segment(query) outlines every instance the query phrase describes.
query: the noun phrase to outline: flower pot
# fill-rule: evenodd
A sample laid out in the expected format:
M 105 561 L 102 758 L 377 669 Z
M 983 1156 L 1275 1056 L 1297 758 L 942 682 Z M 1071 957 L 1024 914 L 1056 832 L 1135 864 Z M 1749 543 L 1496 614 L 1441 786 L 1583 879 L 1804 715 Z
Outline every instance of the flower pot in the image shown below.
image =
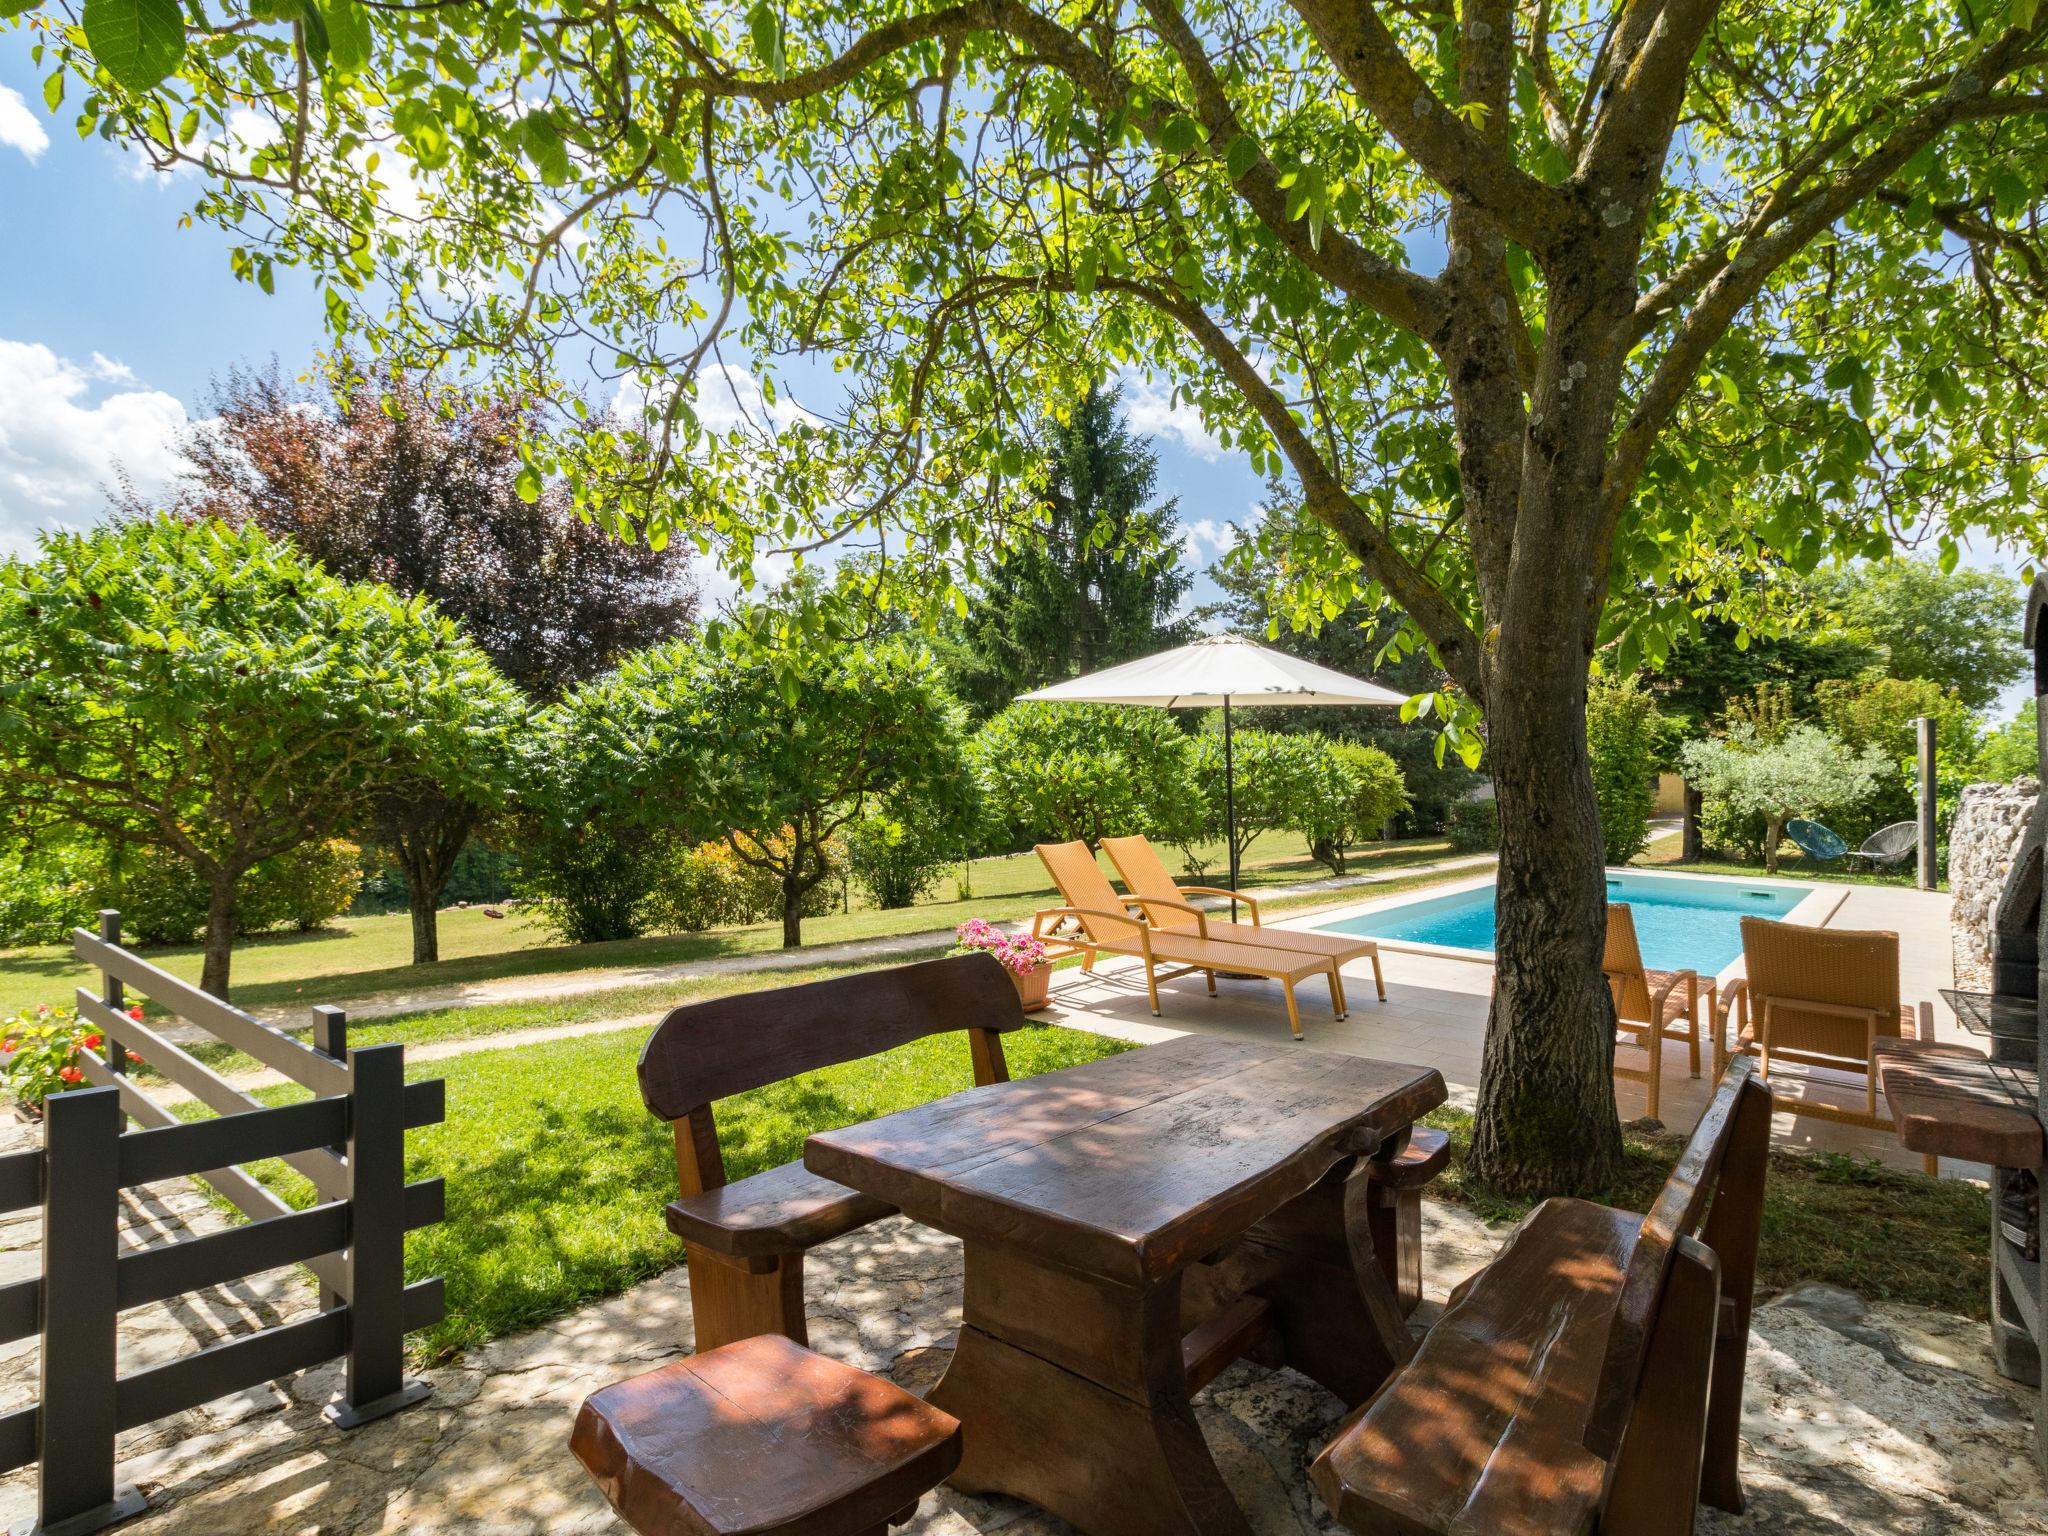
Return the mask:
M 1013 971 L 1009 973 L 1019 996 L 1023 1011 L 1030 1012 L 1042 1010 L 1049 1005 L 1049 987 L 1052 965 L 1041 964 L 1028 973 L 1022 974 Z

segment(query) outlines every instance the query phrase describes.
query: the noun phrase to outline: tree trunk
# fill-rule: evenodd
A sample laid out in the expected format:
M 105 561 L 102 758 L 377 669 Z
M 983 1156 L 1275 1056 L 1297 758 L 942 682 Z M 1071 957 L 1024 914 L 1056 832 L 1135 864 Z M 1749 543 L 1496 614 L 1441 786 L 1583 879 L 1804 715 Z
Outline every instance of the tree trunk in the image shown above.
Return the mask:
M 423 819 L 391 834 L 390 840 L 407 884 L 413 941 L 414 965 L 438 962 L 438 907 L 455 865 L 476 823 L 477 811 L 466 805 L 450 804 L 440 815 Z
M 798 873 L 792 872 L 783 876 L 782 883 L 783 905 L 783 948 L 790 949 L 801 947 L 802 906 L 808 889 Z
M 1519 659 L 1505 650 L 1496 665 L 1488 714 L 1489 746 L 1500 824 L 1497 900 L 1496 974 L 1470 1167 L 1481 1180 L 1516 1193 L 1591 1193 L 1609 1187 L 1620 1173 L 1621 1143 L 1612 1080 L 1615 1010 L 1601 970 L 1607 913 L 1603 846 L 1585 733 L 1585 670 L 1568 645 L 1547 638 L 1525 649 L 1538 654 Z
M 221 869 L 208 877 L 209 890 L 201 989 L 223 1001 L 228 1001 L 232 950 L 235 935 L 240 871 Z
M 1783 836 L 1783 819 L 1775 816 L 1767 817 L 1767 822 L 1764 840 L 1764 854 L 1767 873 L 1777 875 L 1779 868 L 1779 851 Z
M 1683 785 L 1683 813 L 1681 835 L 1681 862 L 1689 863 L 1703 862 L 1704 848 L 1700 820 L 1703 803 L 1702 792 L 1688 782 Z

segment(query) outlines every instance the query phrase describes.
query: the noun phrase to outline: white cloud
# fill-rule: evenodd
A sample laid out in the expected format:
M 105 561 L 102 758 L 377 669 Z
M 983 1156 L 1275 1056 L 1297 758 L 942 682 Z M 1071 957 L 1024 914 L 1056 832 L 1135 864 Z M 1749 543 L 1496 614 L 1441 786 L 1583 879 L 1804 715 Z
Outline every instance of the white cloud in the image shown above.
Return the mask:
M 144 495 L 163 488 L 178 469 L 177 443 L 190 424 L 184 404 L 170 394 L 138 386 L 131 371 L 98 353 L 82 366 L 38 344 L 0 339 L 0 554 L 27 551 L 41 529 L 83 527 L 99 520 L 106 510 L 105 491 L 125 473 Z
M 33 162 L 48 148 L 49 140 L 41 122 L 20 94 L 8 87 L 0 86 L 0 144 L 13 148 Z
M 1205 567 L 1231 550 L 1243 536 L 1241 527 L 1233 522 L 1204 518 L 1183 526 L 1181 543 L 1187 560 L 1198 567 Z
M 1187 402 L 1173 403 L 1171 391 L 1161 389 L 1148 380 L 1127 375 L 1123 379 L 1123 406 L 1132 427 L 1139 432 L 1172 440 L 1189 452 L 1209 462 L 1217 462 L 1222 456 L 1222 446 L 1202 422 L 1199 411 Z

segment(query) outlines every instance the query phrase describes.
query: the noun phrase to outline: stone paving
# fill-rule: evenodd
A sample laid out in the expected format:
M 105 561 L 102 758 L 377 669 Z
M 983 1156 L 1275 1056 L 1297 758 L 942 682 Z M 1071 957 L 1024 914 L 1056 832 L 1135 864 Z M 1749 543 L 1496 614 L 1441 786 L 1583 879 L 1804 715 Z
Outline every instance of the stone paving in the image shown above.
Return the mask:
M 565 1444 L 576 1405 L 593 1388 L 676 1357 L 690 1341 L 686 1271 L 680 1267 L 619 1296 L 430 1372 L 436 1394 L 425 1405 L 345 1436 L 317 1416 L 339 1385 L 338 1365 L 124 1436 L 122 1475 L 149 1495 L 151 1510 L 121 1529 L 137 1536 L 221 1536 L 222 1532 L 330 1536 L 444 1532 L 563 1536 L 620 1530 Z M 2031 1395 L 1995 1377 L 1984 1325 L 1912 1308 L 1864 1304 L 1845 1291 L 1804 1286 L 1758 1309 L 1751 1346 L 1744 1471 L 1753 1506 L 1742 1518 L 1703 1512 L 1702 1531 L 1830 1536 L 1989 1536 L 2048 1531 L 2048 1500 L 2030 1454 Z M 894 1218 L 816 1251 L 810 1274 L 814 1346 L 922 1391 L 942 1372 L 959 1316 L 962 1262 L 956 1241 Z M 1214 1455 L 1259 1536 L 1318 1536 L 1336 1529 L 1306 1484 L 1306 1467 L 1342 1415 L 1338 1401 L 1300 1376 L 1239 1363 L 1200 1394 L 1197 1412 Z M 174 1316 L 132 1313 L 124 1349 L 153 1354 L 183 1332 L 195 1340 L 312 1306 L 310 1287 L 289 1274 L 195 1299 Z M 907 1536 L 1055 1536 L 1065 1525 L 1015 1500 L 974 1498 L 942 1490 L 925 1501 Z M 1497 1238 L 1465 1211 L 1431 1204 L 1425 1208 L 1429 1280 L 1434 1298 L 1485 1260 Z M 32 1471 L 0 1480 L 0 1522 L 25 1523 L 32 1514 Z

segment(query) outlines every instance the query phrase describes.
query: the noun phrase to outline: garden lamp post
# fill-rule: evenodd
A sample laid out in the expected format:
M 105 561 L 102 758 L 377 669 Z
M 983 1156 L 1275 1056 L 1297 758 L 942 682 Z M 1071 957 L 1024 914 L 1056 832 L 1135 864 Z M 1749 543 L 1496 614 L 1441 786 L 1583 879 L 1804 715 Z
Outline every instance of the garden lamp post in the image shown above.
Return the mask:
M 1226 778 L 1226 838 L 1229 868 L 1228 888 L 1234 893 L 1240 881 L 1235 836 L 1234 762 L 1231 710 L 1236 707 L 1397 706 L 1406 702 L 1403 694 L 1229 634 L 1210 635 L 1187 645 L 1019 695 L 1022 701 L 1119 704 L 1170 708 L 1221 708 L 1223 713 Z

